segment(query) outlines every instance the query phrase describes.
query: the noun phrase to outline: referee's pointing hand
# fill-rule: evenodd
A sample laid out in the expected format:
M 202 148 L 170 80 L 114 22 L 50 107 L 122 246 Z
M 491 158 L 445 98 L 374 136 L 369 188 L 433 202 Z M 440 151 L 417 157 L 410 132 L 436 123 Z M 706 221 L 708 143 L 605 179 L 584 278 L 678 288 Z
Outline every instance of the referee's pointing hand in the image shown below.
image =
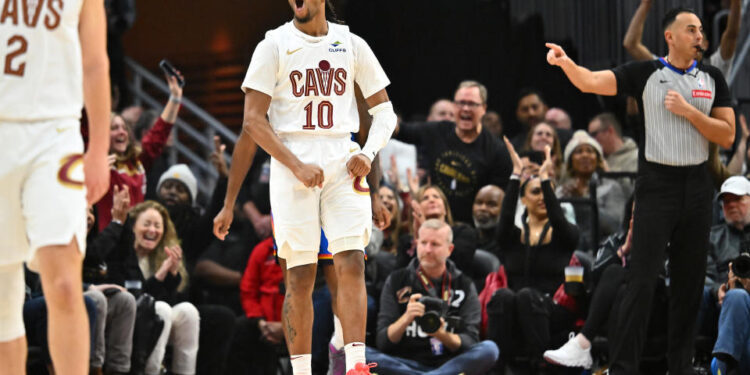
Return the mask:
M 560 66 L 563 60 L 567 58 L 565 51 L 559 45 L 552 43 L 545 43 L 546 47 L 550 48 L 547 55 L 547 60 L 550 65 L 556 66 Z

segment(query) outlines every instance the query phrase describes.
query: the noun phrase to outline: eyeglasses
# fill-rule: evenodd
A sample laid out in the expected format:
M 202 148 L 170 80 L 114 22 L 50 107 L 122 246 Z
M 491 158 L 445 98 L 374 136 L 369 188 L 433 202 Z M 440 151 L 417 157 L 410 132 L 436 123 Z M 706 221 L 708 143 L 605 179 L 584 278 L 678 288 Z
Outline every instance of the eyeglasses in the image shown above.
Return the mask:
M 466 106 L 467 106 L 472 109 L 476 108 L 482 105 L 482 103 L 479 103 L 471 101 L 454 101 L 454 104 L 460 108 Z

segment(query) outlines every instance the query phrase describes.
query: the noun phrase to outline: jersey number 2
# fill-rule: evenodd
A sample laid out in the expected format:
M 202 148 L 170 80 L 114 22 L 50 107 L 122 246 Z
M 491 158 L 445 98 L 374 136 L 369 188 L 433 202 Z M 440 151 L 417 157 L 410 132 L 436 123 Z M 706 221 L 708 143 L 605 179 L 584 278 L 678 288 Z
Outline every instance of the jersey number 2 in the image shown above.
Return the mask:
M 5 58 L 4 69 L 4 74 L 23 77 L 25 70 L 26 62 L 19 62 L 14 68 L 13 64 L 13 60 L 17 57 L 27 52 L 28 46 L 27 40 L 22 35 L 14 35 L 8 39 L 7 46 L 10 51 L 15 45 L 15 49 L 8 53 Z
M 333 104 L 328 101 L 323 101 L 318 104 L 317 113 L 318 126 L 322 129 L 330 129 L 333 125 Z M 305 130 L 313 130 L 317 127 L 312 123 L 313 113 L 313 103 L 312 101 L 304 107 L 306 114 L 306 124 L 301 127 Z M 324 112 L 327 112 L 327 117 L 324 117 Z

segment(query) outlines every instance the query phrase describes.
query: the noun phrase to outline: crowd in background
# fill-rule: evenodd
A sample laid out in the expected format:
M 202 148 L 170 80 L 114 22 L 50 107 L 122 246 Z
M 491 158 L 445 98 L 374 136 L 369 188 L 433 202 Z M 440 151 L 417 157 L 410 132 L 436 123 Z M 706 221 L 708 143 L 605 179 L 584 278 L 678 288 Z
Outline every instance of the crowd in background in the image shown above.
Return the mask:
M 478 81 L 456 82 L 456 92 L 440 93 L 422 121 L 402 121 L 380 157 L 384 180 L 377 193 L 391 214 L 390 226 L 382 230 L 375 227 L 367 250 L 368 346 L 381 352 L 435 367 L 484 339 L 492 340 L 500 350 L 492 371 L 501 373 L 507 368 L 553 372 L 571 358 L 570 367 L 592 367 L 592 347 L 597 337 L 606 337 L 610 310 L 623 285 L 631 246 L 629 232 L 639 152 L 632 97 L 626 99 L 631 117 L 621 118 L 605 110 L 585 124 L 573 124 L 566 110 L 546 101 L 543 86 L 518 92 L 515 119 L 503 119 L 487 105 L 488 90 Z M 125 109 L 111 114 L 110 192 L 89 211 L 89 234 L 84 269 L 85 296 L 92 320 L 91 373 L 196 374 L 274 374 L 284 368 L 285 346 L 280 320 L 285 290 L 281 271 L 274 254 L 269 194 L 270 156 L 259 148 L 235 209 L 235 222 L 224 242 L 212 236 L 213 219 L 223 205 L 228 175 L 225 147 L 216 137 L 210 160 L 219 176 L 211 196 L 198 200 L 200 181 L 187 164 L 170 165 L 165 155 L 182 101 L 182 88 L 174 77 L 167 77 L 170 93 L 161 114 L 121 104 L 128 98 L 126 90 L 119 89 L 112 107 Z M 709 163 L 718 195 L 699 330 L 703 340 L 695 358 L 717 356 L 743 367 L 750 363 L 750 335 L 738 337 L 739 326 L 746 330 L 750 316 L 750 275 L 739 274 L 730 264 L 749 248 L 750 200 L 748 128 L 744 113 L 738 112 L 737 141 L 731 150 L 712 145 Z M 420 236 L 426 221 L 434 232 L 450 227 L 449 269 L 464 280 L 467 302 L 460 310 L 466 347 L 431 355 L 429 339 L 420 326 L 400 333 L 417 341 L 392 342 L 389 327 L 402 314 L 392 307 L 404 270 L 418 266 Z M 316 313 L 313 342 L 313 372 L 334 373 L 336 342 L 330 340 L 335 327 L 325 284 L 319 279 L 314 296 Z M 732 67 L 739 26 L 739 0 L 731 0 L 728 25 L 715 52 L 701 62 L 718 66 L 727 74 Z M 32 273 L 27 278 L 29 297 L 24 312 L 32 346 L 45 347 L 41 291 Z M 635 60 L 655 57 L 638 41 L 651 1 L 644 0 L 632 21 L 623 45 Z M 649 338 L 659 340 L 669 274 L 665 273 L 658 287 Z M 585 266 L 585 291 L 577 293 L 566 282 L 566 266 Z M 116 41 L 133 20 L 127 8 L 113 18 L 110 39 Z M 516 121 L 523 126 L 519 134 L 504 134 L 503 122 Z M 569 332 L 576 332 L 580 351 L 571 354 Z M 745 339 L 745 349 L 738 351 L 726 342 Z M 119 43 L 111 42 L 113 61 L 122 53 Z M 41 353 L 42 368 L 50 359 Z

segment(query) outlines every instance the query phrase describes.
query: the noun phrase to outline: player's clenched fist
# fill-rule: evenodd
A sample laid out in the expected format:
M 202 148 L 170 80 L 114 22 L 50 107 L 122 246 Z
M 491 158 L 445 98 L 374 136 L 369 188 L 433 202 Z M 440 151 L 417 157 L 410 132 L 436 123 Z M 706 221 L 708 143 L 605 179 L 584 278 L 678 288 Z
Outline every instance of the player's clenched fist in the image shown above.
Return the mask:
M 231 207 L 224 206 L 217 216 L 214 219 L 214 223 L 213 232 L 215 236 L 219 239 L 223 241 L 228 233 L 230 227 L 233 220 L 233 211 Z
M 351 157 L 347 163 L 347 168 L 351 177 L 365 177 L 370 172 L 371 166 L 371 161 L 365 156 L 361 154 L 358 154 Z
M 324 179 L 324 174 L 322 169 L 318 166 L 311 164 L 303 164 L 295 170 L 293 172 L 296 178 L 302 182 L 306 187 L 312 187 L 317 186 L 322 188 L 322 186 Z

